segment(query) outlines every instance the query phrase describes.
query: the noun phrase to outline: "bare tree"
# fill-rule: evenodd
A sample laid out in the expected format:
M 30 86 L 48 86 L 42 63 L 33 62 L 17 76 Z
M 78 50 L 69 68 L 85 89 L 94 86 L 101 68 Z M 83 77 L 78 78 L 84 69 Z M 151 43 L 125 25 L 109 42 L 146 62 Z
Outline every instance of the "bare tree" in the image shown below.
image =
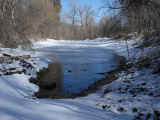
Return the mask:
M 77 5 L 76 0 L 72 0 L 72 1 L 69 6 L 70 7 L 70 11 L 67 17 L 69 17 L 67 18 L 71 21 L 72 27 L 71 26 L 71 31 L 73 31 L 73 38 L 76 38 L 76 30 L 75 26 L 78 21 L 77 18 Z
M 59 24 L 60 19 L 59 14 L 61 8 L 60 1 L 54 1 L 55 5 L 53 4 L 52 4 L 51 0 L 0 0 L 0 42 L 3 47 L 15 48 L 19 46 L 20 44 L 21 48 L 27 49 L 25 48 L 31 48 L 31 45 L 30 38 L 35 38 L 39 37 L 43 38 L 50 37 L 50 38 L 57 37 L 59 36 L 59 32 L 55 29 Z
M 142 35 L 146 43 L 149 42 L 150 42 L 150 38 L 151 38 L 154 36 L 160 37 L 160 16 L 160 1 L 158 0 L 114 0 L 112 1 L 104 0 L 106 6 L 109 10 L 116 11 L 116 13 L 114 17 L 118 20 L 121 20 L 122 22 L 123 28 L 125 28 L 124 31 L 125 33 L 132 32 L 137 32 Z
M 20 45 L 24 48 L 27 48 L 25 47 L 30 46 L 30 42 L 24 34 L 25 29 L 28 27 L 24 26 L 24 19 L 23 12 L 24 14 L 24 9 L 22 5 L 22 2 L 18 0 L 0 0 L 0 18 L 0 36 L 0 40 L 1 44 L 5 47 L 9 47 L 14 48 Z
M 84 20 L 86 27 L 87 27 L 89 23 L 95 15 L 95 13 L 92 9 L 91 6 L 84 6 L 84 14 L 85 12 L 84 18 L 85 22 Z
M 92 10 L 91 6 L 83 5 L 84 6 L 79 5 L 78 9 L 79 23 L 81 24 L 84 38 L 85 39 L 91 35 L 92 34 L 89 35 L 90 32 L 91 34 L 91 26 L 94 26 L 90 24 L 93 23 L 93 21 L 96 14 L 95 14 L 94 10 Z

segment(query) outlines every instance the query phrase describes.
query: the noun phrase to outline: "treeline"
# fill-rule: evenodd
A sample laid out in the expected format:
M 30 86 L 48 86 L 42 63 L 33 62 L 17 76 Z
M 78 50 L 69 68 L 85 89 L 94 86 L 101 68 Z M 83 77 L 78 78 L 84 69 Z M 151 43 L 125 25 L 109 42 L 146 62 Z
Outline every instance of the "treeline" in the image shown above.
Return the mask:
M 56 35 L 55 32 L 52 37 L 54 39 L 74 40 L 79 40 L 92 39 L 100 37 L 106 37 L 113 36 L 115 35 L 115 31 L 119 31 L 123 29 L 122 28 L 121 22 L 120 22 L 117 20 L 116 19 L 112 20 L 112 17 L 108 15 L 107 16 L 103 16 L 99 21 L 97 21 L 97 17 L 99 18 L 97 14 L 97 11 L 93 10 L 91 6 L 87 5 L 78 5 L 76 2 L 76 0 L 72 0 L 72 1 L 69 5 L 69 11 L 66 12 L 68 13 L 63 13 L 60 18 L 61 18 L 61 20 L 56 28 L 57 31 Z M 111 28 L 114 26 L 115 26 L 113 29 Z
M 76 40 L 93 39 L 99 37 L 107 37 L 116 36 L 120 34 L 137 33 L 142 36 L 147 42 L 154 36 L 160 36 L 160 1 L 158 0 L 114 0 L 110 1 L 106 0 L 103 0 L 103 7 L 107 12 L 107 16 L 103 16 L 98 23 L 96 19 L 97 17 L 96 11 L 93 10 L 91 6 L 87 6 L 83 5 L 83 6 L 77 4 L 75 0 L 72 1 L 69 6 L 69 10 L 65 13 L 61 14 L 61 8 L 63 7 L 60 0 L 0 0 L 0 42 L 2 47 L 6 47 L 13 48 L 20 46 L 25 49 L 31 47 L 31 43 L 30 40 L 36 40 L 44 38 L 62 39 L 69 40 Z
M 91 39 L 95 38 L 99 36 L 99 30 L 98 25 L 95 21 L 96 13 L 92 8 L 91 6 L 84 5 L 82 6 L 77 4 L 75 0 L 71 0 L 73 1 L 69 4 L 69 11 L 64 12 L 66 13 L 61 13 L 60 18 L 60 20 L 58 24 L 53 28 L 51 29 L 55 29 L 55 30 L 50 37 L 49 35 L 50 38 L 61 40 L 59 39 L 70 40 L 83 40 L 88 38 Z
M 97 15 L 95 11 L 90 7 L 92 6 L 82 6 L 77 4 L 75 0 L 72 1 L 69 6 L 69 12 L 68 10 L 66 14 L 61 14 L 61 8 L 62 8 L 60 0 L 0 0 L 0 39 L 1 47 L 15 48 L 19 46 L 24 49 L 31 48 L 31 44 L 30 40 L 36 40 L 50 38 L 54 39 L 77 40 L 91 39 L 99 37 L 106 36 L 103 31 L 107 32 L 106 31 L 106 27 L 103 27 L 106 25 L 106 21 L 107 21 L 111 18 L 107 17 L 103 17 L 99 22 L 95 22 Z M 108 30 L 110 29 L 109 24 L 107 28 Z
M 62 20 L 61 24 L 63 29 L 61 36 L 60 34 L 61 39 L 77 40 L 83 40 L 89 38 L 91 39 L 97 37 L 97 27 L 95 23 L 95 20 L 96 14 L 94 10 L 92 10 L 91 6 L 85 6 L 77 5 L 76 1 L 71 1 L 73 2 L 69 4 L 69 9 L 68 13 L 62 15 L 61 20 Z
M 106 11 L 107 15 L 102 17 L 99 22 L 95 22 L 95 18 L 97 17 L 96 12 L 89 6 L 83 6 L 77 5 L 75 1 L 73 0 L 71 4 L 70 5 L 70 10 L 69 14 L 65 17 L 66 19 L 67 20 L 62 23 L 68 23 L 66 21 L 71 21 L 70 22 L 69 24 L 62 25 L 62 27 L 64 31 L 62 32 L 61 39 L 91 39 L 99 37 L 107 37 L 120 36 L 128 38 L 127 34 L 132 33 L 137 33 L 134 35 L 140 36 L 144 41 L 145 46 L 151 44 L 152 40 L 156 40 L 156 44 L 160 44 L 160 1 L 158 0 L 111 0 L 113 1 L 107 0 L 103 0 L 103 4 L 102 8 Z M 65 33 L 65 31 L 69 31 L 69 33 Z

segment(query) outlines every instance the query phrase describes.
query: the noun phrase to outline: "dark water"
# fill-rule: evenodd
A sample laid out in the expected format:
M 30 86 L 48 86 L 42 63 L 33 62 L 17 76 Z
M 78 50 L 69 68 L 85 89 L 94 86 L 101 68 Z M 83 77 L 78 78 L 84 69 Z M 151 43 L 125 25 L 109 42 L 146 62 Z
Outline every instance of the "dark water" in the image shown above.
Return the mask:
M 48 47 L 44 46 L 42 48 L 38 48 L 36 51 L 41 53 L 42 57 L 46 57 L 52 61 L 50 67 L 49 66 L 50 71 L 45 77 L 44 75 L 43 81 L 54 81 L 58 84 L 55 90 L 48 92 L 52 92 L 52 94 L 61 95 L 74 93 L 78 93 L 84 89 L 88 88 L 88 86 L 93 84 L 96 81 L 106 76 L 106 74 L 100 74 L 106 72 L 107 72 L 114 69 L 119 65 L 119 62 L 122 58 L 120 56 L 116 55 L 114 51 L 112 50 L 107 49 L 107 45 L 105 46 L 106 43 L 102 42 L 77 42 L 69 41 L 71 42 L 59 41 L 61 42 L 56 42 L 52 45 Z

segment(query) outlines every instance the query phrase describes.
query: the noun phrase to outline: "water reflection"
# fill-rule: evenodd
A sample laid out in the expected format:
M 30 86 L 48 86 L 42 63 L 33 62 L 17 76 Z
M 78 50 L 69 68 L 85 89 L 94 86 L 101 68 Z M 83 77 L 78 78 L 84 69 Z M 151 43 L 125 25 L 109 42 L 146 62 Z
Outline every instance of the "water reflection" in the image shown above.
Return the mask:
M 36 51 L 43 53 L 42 55 L 52 61 L 52 63 L 49 68 L 50 70 L 49 74 L 44 77 L 42 81 L 54 81 L 57 83 L 57 87 L 55 90 L 49 91 L 52 95 L 58 94 L 61 95 L 74 93 L 78 93 L 84 89 L 88 88 L 89 85 L 93 84 L 93 83 L 101 78 L 105 77 L 105 74 L 98 74 L 96 73 L 101 73 L 108 72 L 114 69 L 119 65 L 119 61 L 121 60 L 121 57 L 116 54 L 115 53 L 115 52 L 104 47 L 100 47 L 106 43 L 98 43 L 72 42 L 67 42 L 63 41 L 62 43 L 61 41 L 56 43 L 51 47 L 45 47 L 37 49 Z
M 60 94 L 61 96 L 63 93 L 63 86 L 62 88 L 63 80 L 64 75 L 63 77 L 63 71 L 61 63 L 55 62 L 57 63 L 52 63 L 50 64 L 48 70 L 49 68 L 49 70 L 46 75 L 42 77 L 41 81 L 44 82 L 56 82 L 56 88 L 52 90 L 45 91 L 45 94 L 51 95 L 52 96 Z

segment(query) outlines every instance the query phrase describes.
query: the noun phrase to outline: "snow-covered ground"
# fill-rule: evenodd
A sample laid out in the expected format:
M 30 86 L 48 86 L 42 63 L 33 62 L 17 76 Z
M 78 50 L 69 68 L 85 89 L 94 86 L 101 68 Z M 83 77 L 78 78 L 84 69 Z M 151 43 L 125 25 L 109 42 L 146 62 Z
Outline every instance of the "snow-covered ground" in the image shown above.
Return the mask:
M 160 87 L 159 89 L 160 81 L 160 76 L 157 74 L 153 74 L 153 70 L 155 66 L 160 60 L 159 58 L 155 59 L 152 63 L 151 67 L 138 69 L 137 67 L 132 68 L 119 74 L 119 79 L 110 84 L 102 86 L 100 90 L 95 93 L 82 98 L 72 99 L 55 100 L 49 99 L 39 99 L 35 98 L 34 94 L 39 88 L 35 84 L 29 83 L 28 78 L 36 76 L 36 72 L 43 68 L 48 66 L 49 60 L 42 58 L 36 58 L 34 59 L 22 59 L 14 60 L 10 63 L 11 62 L 2 61 L 0 67 L 1 71 L 0 82 L 0 120 L 124 120 L 143 119 L 159 119 L 160 113 Z M 135 55 L 134 54 L 137 50 L 134 44 L 137 41 L 128 41 L 127 44 L 130 51 L 127 51 L 126 41 L 115 42 L 115 41 L 105 38 L 104 39 L 88 40 L 82 42 L 104 42 L 104 44 L 100 44 L 100 47 L 107 47 L 107 49 L 115 50 L 116 53 L 129 59 L 128 52 L 130 53 L 130 57 L 135 56 L 133 57 L 139 58 L 142 54 L 142 51 Z M 52 40 L 48 40 L 45 42 L 39 42 L 34 44 L 34 47 L 42 46 L 50 46 L 59 41 Z M 13 73 L 20 70 L 21 74 L 3 75 L 9 73 Z M 148 53 L 148 48 L 143 53 L 145 53 L 144 56 Z M 19 50 L 16 55 L 23 54 Z M 25 61 L 26 64 L 21 64 L 21 61 Z M 6 53 L 4 48 L 1 53 Z M 103 93 L 107 91 L 108 95 Z M 7 54 L 11 54 L 8 50 Z M 25 70 L 25 74 L 23 73 Z

